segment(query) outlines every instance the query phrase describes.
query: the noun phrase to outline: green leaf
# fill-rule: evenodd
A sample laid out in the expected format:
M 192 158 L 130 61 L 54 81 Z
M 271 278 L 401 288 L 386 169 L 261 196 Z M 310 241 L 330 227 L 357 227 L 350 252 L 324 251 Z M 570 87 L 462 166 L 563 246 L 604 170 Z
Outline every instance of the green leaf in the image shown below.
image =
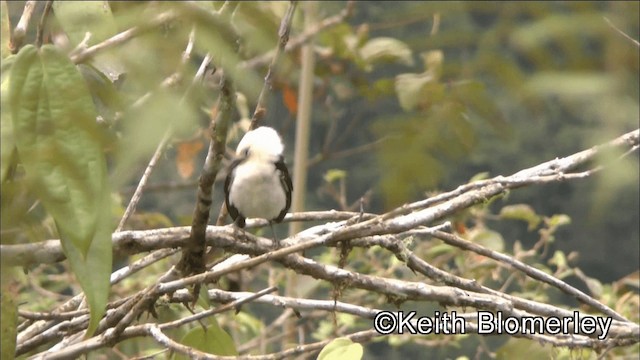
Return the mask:
M 98 224 L 97 230 L 88 252 L 85 257 L 71 242 L 62 242 L 64 251 L 70 263 L 71 267 L 83 290 L 87 299 L 90 311 L 90 321 L 85 337 L 89 337 L 93 334 L 106 310 L 110 286 L 110 276 L 112 269 L 112 249 L 110 219 L 110 207 L 108 201 L 110 197 L 109 193 L 105 191 L 100 202 L 103 206 L 104 210 L 100 215 L 102 220 Z
M 12 69 L 9 96 L 17 149 L 32 188 L 54 219 L 63 242 L 70 241 L 86 256 L 95 232 L 102 204 L 96 200 L 106 189 L 106 164 L 102 151 L 100 131 L 96 123 L 96 113 L 85 83 L 74 65 L 52 45 L 43 46 L 40 53 L 32 46 L 27 45 L 21 50 Z
M 503 219 L 512 219 L 524 221 L 528 223 L 528 230 L 530 231 L 535 229 L 539 224 L 542 220 L 540 216 L 536 214 L 534 210 L 529 205 L 525 204 L 517 204 L 503 207 L 500 212 L 499 216 Z
M 13 131 L 13 126 L 8 98 L 10 77 L 10 69 L 15 59 L 15 55 L 12 55 L 2 61 L 2 67 L 0 91 L 0 175 L 0 181 L 4 181 L 12 162 L 12 158 L 15 148 L 14 136 Z
M 331 169 L 326 172 L 324 176 L 324 180 L 328 183 L 332 183 L 338 180 L 346 178 L 347 174 L 347 172 L 343 170 L 337 169 Z
M 57 1 L 53 3 L 53 9 L 56 17 L 69 39 L 72 47 L 76 47 L 85 37 L 87 32 L 92 33 L 87 45 L 94 45 L 108 38 L 116 33 L 116 26 L 108 1 L 83 1 L 79 2 L 73 1 L 69 2 L 63 1 Z
M 338 338 L 333 340 L 323 348 L 318 356 L 317 360 L 357 360 L 362 358 L 363 354 L 363 349 L 362 345 L 358 343 L 353 343 L 349 338 Z
M 481 172 L 472 176 L 469 181 L 470 182 L 480 181 L 488 179 L 490 174 L 488 173 L 490 172 Z
M 385 62 L 398 62 L 410 66 L 414 63 L 411 49 L 403 42 L 397 39 L 388 37 L 379 37 L 367 41 L 359 50 L 361 58 L 369 64 L 382 61 Z
M 211 318 L 210 324 L 205 328 L 201 326 L 198 326 L 190 330 L 180 341 L 182 344 L 207 353 L 222 356 L 237 356 L 238 354 L 232 338 L 218 324 L 215 318 Z M 186 356 L 176 353 L 173 359 L 189 359 Z
M 412 110 L 426 100 L 435 100 L 435 102 L 440 99 L 441 99 L 444 93 L 444 88 L 441 84 L 435 83 L 436 79 L 433 74 L 428 72 L 420 74 L 410 73 L 397 75 L 395 81 L 395 88 L 398 99 L 402 108 L 406 111 Z M 430 95 L 432 99 L 426 98 Z
M 547 220 L 548 225 L 552 228 L 556 228 L 561 226 L 570 224 L 571 223 L 571 219 L 568 215 L 564 214 L 556 214 Z
M 92 333 L 104 313 L 108 294 L 112 260 L 110 220 L 110 193 L 107 182 L 106 162 L 102 150 L 102 138 L 96 120 L 96 113 L 85 82 L 74 65 L 52 45 L 45 45 L 39 51 L 30 44 L 20 50 L 12 69 L 9 90 L 9 101 L 14 130 L 16 147 L 26 173 L 26 178 L 32 191 L 36 194 L 55 221 L 64 251 L 79 282 L 87 297 L 91 313 L 91 318 L 87 335 Z
M 481 229 L 475 232 L 470 236 L 470 241 L 476 243 L 485 247 L 492 250 L 499 252 L 503 252 L 504 248 L 504 240 L 501 234 L 492 230 L 485 229 Z
M 204 284 L 200 287 L 199 291 L 197 303 L 199 305 L 204 309 L 206 310 L 210 309 L 210 300 L 208 294 L 208 290 L 206 284 Z
M 565 255 L 564 252 L 557 250 L 556 252 L 555 250 L 553 257 L 548 261 L 550 265 L 555 265 L 560 269 L 565 269 L 568 267 L 568 263 Z

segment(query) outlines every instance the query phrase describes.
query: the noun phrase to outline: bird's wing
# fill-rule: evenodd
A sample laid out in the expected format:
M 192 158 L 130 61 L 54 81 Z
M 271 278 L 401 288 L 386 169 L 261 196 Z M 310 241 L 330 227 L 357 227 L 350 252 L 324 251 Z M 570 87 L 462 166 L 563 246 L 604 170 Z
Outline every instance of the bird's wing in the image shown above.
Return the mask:
M 224 185 L 225 201 L 228 212 L 232 219 L 236 221 L 240 215 L 238 209 L 231 203 L 230 198 L 230 190 L 231 184 L 235 175 L 234 170 L 244 159 L 236 159 L 229 165 L 227 174 Z M 244 218 L 241 219 L 244 220 Z
M 291 205 L 291 195 L 293 188 L 292 182 L 286 165 L 282 156 L 281 155 L 279 159 L 275 164 L 276 168 L 279 172 L 280 181 L 286 196 L 286 204 L 275 220 L 277 222 L 281 222 L 289 209 Z

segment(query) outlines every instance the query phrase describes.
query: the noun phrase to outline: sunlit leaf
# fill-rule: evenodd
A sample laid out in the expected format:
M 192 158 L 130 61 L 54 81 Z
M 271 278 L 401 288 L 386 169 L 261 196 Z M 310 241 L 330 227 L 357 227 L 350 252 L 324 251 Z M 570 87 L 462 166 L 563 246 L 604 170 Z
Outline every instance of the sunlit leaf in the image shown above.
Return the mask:
M 424 64 L 425 69 L 433 74 L 436 78 L 440 78 L 442 68 L 444 61 L 444 54 L 442 50 L 430 50 L 432 51 L 427 51 L 420 54 Z
M 398 62 L 408 66 L 410 66 L 414 63 L 411 49 L 403 42 L 397 39 L 388 37 L 381 37 L 377 38 L 374 38 L 366 42 L 359 50 L 361 58 L 369 64 L 373 64 L 377 62 Z
M 480 230 L 473 231 L 470 237 L 469 241 L 476 243 L 494 251 L 501 252 L 504 250 L 504 240 L 501 234 L 495 231 L 490 230 L 486 229 L 478 229 Z
M 331 169 L 326 172 L 324 176 L 324 180 L 329 183 L 332 183 L 338 180 L 346 178 L 347 174 L 347 172 L 343 170 L 337 169 Z
M 559 269 L 563 269 L 567 268 L 568 265 L 567 260 L 565 254 L 561 251 L 555 251 L 553 257 L 549 260 L 549 264 L 554 265 L 556 265 Z
M 547 220 L 547 222 L 549 226 L 554 228 L 569 224 L 571 223 L 571 219 L 568 215 L 564 214 L 556 214 Z
M 514 205 L 510 205 L 503 207 L 500 211 L 499 216 L 504 219 L 511 219 L 524 221 L 528 223 L 528 230 L 530 231 L 536 228 L 542 220 L 540 216 L 536 214 L 532 207 L 526 204 L 516 204 Z
M 441 100 L 444 94 L 444 86 L 436 82 L 436 77 L 429 72 L 419 74 L 409 73 L 397 75 L 395 81 L 395 88 L 398 99 L 402 108 L 406 111 L 412 110 L 422 103 L 427 102 L 433 103 Z
M 363 354 L 363 348 L 361 344 L 352 342 L 349 338 L 338 338 L 333 340 L 322 349 L 318 356 L 317 360 L 358 360 L 362 358 Z
M 489 172 L 481 172 L 476 174 L 470 178 L 469 182 L 473 182 L 478 181 L 485 180 L 489 178 Z

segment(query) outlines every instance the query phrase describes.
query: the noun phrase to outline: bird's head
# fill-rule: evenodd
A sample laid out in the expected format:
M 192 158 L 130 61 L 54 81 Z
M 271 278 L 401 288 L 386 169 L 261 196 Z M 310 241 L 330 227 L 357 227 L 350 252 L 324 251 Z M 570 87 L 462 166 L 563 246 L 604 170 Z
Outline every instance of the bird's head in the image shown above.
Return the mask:
M 269 127 L 260 127 L 246 133 L 241 140 L 237 148 L 236 153 L 237 156 L 241 157 L 257 159 L 276 159 L 282 155 L 284 148 L 284 146 L 280 137 L 274 129 Z

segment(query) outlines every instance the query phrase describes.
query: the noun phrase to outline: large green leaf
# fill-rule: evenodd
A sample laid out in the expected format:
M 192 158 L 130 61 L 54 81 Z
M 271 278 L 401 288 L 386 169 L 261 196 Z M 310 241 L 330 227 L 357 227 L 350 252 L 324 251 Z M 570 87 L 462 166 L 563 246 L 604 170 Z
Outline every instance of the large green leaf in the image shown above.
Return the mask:
M 231 336 L 222 329 L 218 324 L 215 318 L 211 318 L 207 327 L 198 326 L 192 329 L 182 338 L 180 342 L 195 349 L 211 354 L 223 356 L 237 356 L 238 354 L 235 345 Z M 177 359 L 188 359 L 185 355 L 177 354 L 172 358 Z
M 337 338 L 332 341 L 323 348 L 318 356 L 317 360 L 358 360 L 362 358 L 363 354 L 363 349 L 362 345 L 358 343 L 353 343 L 349 338 Z
M 96 120 L 96 112 L 85 82 L 74 65 L 52 45 L 45 45 L 39 51 L 30 44 L 21 49 L 12 68 L 9 89 L 9 101 L 13 123 L 16 147 L 30 187 L 54 219 L 65 251 L 73 270 L 87 297 L 91 311 L 90 334 L 104 313 L 108 293 L 111 268 L 111 245 L 109 208 L 109 191 L 107 183 L 106 163 L 102 150 L 102 138 Z
M 112 252 L 111 233 L 112 229 L 110 225 L 109 203 L 110 195 L 106 190 L 102 195 L 101 203 L 103 204 L 103 210 L 100 215 L 102 219 L 98 224 L 95 235 L 86 257 L 82 255 L 78 248 L 68 242 L 62 242 L 65 253 L 70 262 L 72 269 L 82 288 L 87 298 L 91 315 L 86 337 L 91 336 L 105 312 L 110 288 L 110 277 L 112 269 Z M 99 196 L 96 201 L 100 200 Z
M 4 181 L 11 163 L 12 154 L 13 154 L 15 146 L 13 131 L 13 126 L 11 118 L 10 109 L 8 98 L 9 90 L 10 69 L 15 58 L 16 57 L 12 55 L 2 61 L 1 71 L 0 102 L 0 181 Z

